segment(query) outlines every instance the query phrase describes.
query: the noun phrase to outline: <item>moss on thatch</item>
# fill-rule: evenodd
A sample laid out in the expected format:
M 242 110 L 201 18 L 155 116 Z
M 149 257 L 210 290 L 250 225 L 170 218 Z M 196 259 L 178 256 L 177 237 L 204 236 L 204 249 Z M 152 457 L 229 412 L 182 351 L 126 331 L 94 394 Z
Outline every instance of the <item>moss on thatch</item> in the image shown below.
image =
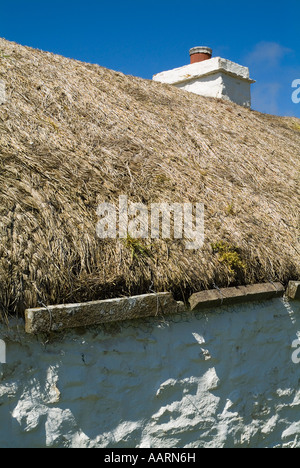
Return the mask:
M 267 281 L 282 281 L 300 278 L 299 231 L 299 152 L 300 143 L 299 120 L 260 114 L 227 102 L 193 95 L 169 86 L 121 74 L 95 65 L 87 64 L 24 47 L 0 39 L 0 78 L 6 82 L 7 101 L 0 109 L 0 308 L 3 314 L 21 312 L 26 308 L 47 304 L 83 301 L 155 291 L 173 291 L 177 297 L 186 298 L 192 292 L 207 288 Z M 101 240 L 96 237 L 97 205 L 105 200 L 116 204 L 121 193 L 134 202 L 205 202 L 205 245 L 198 251 L 187 250 L 183 241 L 145 240 Z M 228 246 L 227 250 L 215 249 L 217 245 Z

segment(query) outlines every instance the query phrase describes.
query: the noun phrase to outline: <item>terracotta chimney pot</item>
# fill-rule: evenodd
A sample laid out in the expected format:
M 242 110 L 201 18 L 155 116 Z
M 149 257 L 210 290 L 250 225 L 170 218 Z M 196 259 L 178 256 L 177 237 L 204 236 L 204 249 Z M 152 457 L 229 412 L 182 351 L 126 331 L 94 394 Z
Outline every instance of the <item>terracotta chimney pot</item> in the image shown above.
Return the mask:
M 211 59 L 212 55 L 212 49 L 208 47 L 200 46 L 192 48 L 189 52 L 190 54 L 190 56 L 191 64 L 204 61 L 204 60 L 208 60 Z

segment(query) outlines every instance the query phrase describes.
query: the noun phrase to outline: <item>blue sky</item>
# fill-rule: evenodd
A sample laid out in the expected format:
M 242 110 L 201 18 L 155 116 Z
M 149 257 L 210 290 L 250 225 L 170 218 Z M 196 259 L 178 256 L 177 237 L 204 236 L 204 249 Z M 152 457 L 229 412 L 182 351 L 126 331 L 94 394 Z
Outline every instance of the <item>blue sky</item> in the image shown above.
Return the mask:
M 1 4 L 0 36 L 9 40 L 84 61 L 95 63 L 124 73 L 151 79 L 153 74 L 189 63 L 189 48 L 199 45 L 206 45 L 212 47 L 214 56 L 221 56 L 250 67 L 251 77 L 257 81 L 252 90 L 252 106 L 255 110 L 280 115 L 292 115 L 300 118 L 300 104 L 292 103 L 292 82 L 300 77 L 300 0 L 288 0 L 281 2 L 252 0 L 248 2 L 235 0 L 221 1 L 170 0 L 84 1 L 28 0 L 27 2 L 10 0 Z

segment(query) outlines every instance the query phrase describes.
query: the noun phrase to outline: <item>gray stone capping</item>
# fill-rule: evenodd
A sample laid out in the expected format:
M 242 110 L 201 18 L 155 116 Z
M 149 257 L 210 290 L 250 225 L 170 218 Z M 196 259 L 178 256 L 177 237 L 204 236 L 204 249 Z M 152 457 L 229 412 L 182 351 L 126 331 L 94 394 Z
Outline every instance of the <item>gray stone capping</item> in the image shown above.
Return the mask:
M 291 299 L 300 299 L 300 281 L 290 281 L 288 285 L 287 292 L 286 291 L 287 296 Z
M 170 315 L 178 312 L 182 303 L 175 302 L 172 293 L 147 294 L 139 296 L 103 300 L 84 303 L 50 306 L 46 308 L 31 309 L 25 310 L 25 329 L 27 333 L 36 334 L 43 332 L 48 332 L 59 331 L 70 328 L 83 327 L 111 322 L 114 322 L 140 318 Z
M 258 301 L 267 300 L 276 297 L 280 297 L 284 295 L 285 290 L 281 283 L 265 283 L 261 284 L 258 284 L 209 290 L 199 292 L 192 295 L 189 300 L 191 310 L 197 310 L 209 307 L 213 307 L 223 305 L 228 305 L 253 301 Z
M 154 294 L 146 294 L 138 296 L 111 299 L 75 304 L 55 305 L 47 307 L 25 310 L 25 329 L 27 333 L 35 334 L 59 331 L 66 329 L 134 319 L 140 319 L 148 317 L 163 317 L 188 310 L 182 302 L 177 302 L 173 297 L 172 293 L 166 292 Z M 285 290 L 280 282 L 274 283 L 266 283 L 201 291 L 192 295 L 189 299 L 190 311 L 200 311 L 209 308 L 248 302 L 261 301 L 284 296 Z M 300 299 L 300 281 L 290 281 L 286 293 L 287 298 Z

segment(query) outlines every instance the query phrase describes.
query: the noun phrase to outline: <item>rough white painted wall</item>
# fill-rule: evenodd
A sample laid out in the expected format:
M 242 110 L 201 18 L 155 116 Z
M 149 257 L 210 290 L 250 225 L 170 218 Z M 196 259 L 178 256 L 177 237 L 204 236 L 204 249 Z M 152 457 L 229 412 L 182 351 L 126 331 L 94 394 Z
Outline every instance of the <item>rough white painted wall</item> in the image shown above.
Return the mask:
M 171 70 L 165 71 L 153 76 L 153 80 L 174 85 L 178 88 L 203 96 L 218 98 L 231 101 L 246 107 L 251 107 L 251 85 L 254 81 L 249 78 L 249 69 L 233 62 L 218 57 L 217 57 L 197 63 L 191 64 Z
M 219 57 L 214 57 L 214 58 L 200 62 L 183 66 L 181 67 L 159 73 L 153 76 L 153 80 L 164 83 L 175 84 L 191 79 L 200 78 L 215 73 L 222 72 L 235 75 L 246 80 L 254 81 L 249 78 L 249 69 L 236 63 L 230 61 Z
M 207 97 L 223 98 L 223 81 L 221 72 L 216 74 L 203 77 L 199 78 L 183 83 L 176 84 L 175 86 L 180 89 L 200 95 Z
M 240 105 L 246 107 L 251 108 L 251 92 L 250 83 L 245 81 L 229 75 L 223 74 L 223 94 L 222 98 L 227 99 Z
M 219 98 L 230 101 L 242 106 L 250 108 L 251 106 L 251 94 L 250 83 L 244 80 L 241 80 L 236 77 L 220 72 L 214 74 L 175 85 L 177 88 L 200 95 L 207 97 Z
M 2 325 L 0 335 L 7 345 L 7 364 L 0 365 L 0 447 L 107 447 L 111 448 L 156 447 L 300 447 L 300 412 L 299 365 L 292 363 L 292 343 L 300 334 L 300 301 L 287 303 L 281 298 L 259 304 L 251 304 L 202 313 L 175 316 L 169 321 L 152 320 L 128 322 L 107 332 L 99 328 L 69 332 L 44 345 L 41 340 L 24 334 L 21 326 L 8 332 Z

